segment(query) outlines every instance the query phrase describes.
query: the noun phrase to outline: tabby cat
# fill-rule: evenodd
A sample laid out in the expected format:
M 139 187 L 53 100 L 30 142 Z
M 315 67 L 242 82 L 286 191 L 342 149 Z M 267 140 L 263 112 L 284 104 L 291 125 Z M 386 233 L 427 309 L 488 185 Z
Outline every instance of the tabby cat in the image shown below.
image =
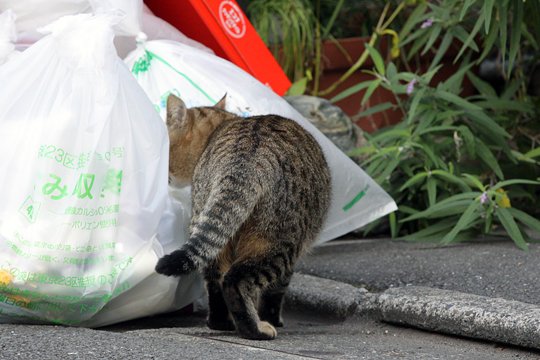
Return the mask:
M 283 297 L 292 275 L 295 262 L 309 246 L 321 230 L 330 202 L 331 177 L 323 152 L 314 138 L 294 121 L 275 115 L 267 115 L 242 118 L 225 110 L 225 97 L 213 107 L 188 108 L 180 98 L 170 95 L 167 101 L 167 123 L 170 139 L 170 175 L 175 182 L 192 185 L 192 214 L 189 239 L 183 247 L 160 259 L 156 267 L 157 273 L 176 276 L 199 270 L 204 272 L 209 301 L 208 327 L 219 330 L 236 330 L 240 336 L 251 339 L 274 339 L 277 334 L 275 327 L 282 326 L 281 311 Z

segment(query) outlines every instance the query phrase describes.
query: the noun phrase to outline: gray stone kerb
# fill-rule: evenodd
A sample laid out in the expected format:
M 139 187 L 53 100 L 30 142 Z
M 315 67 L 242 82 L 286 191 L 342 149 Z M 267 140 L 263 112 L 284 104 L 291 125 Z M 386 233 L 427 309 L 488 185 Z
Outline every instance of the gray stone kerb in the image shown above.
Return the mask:
M 379 294 L 368 293 L 365 289 L 357 288 L 351 285 L 332 280 L 296 273 L 293 277 L 285 302 L 287 308 L 298 310 L 306 310 L 324 316 L 328 316 L 343 320 L 353 315 L 372 315 L 386 322 L 406 325 L 432 331 L 533 348 L 540 349 L 540 306 L 521 302 L 426 287 L 414 286 L 391 288 Z

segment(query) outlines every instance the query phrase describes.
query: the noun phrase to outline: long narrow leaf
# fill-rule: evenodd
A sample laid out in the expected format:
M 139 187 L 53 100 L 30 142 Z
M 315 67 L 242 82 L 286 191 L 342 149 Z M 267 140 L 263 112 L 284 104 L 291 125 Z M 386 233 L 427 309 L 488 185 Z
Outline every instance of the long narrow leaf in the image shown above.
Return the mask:
M 413 98 L 411 102 L 407 116 L 406 123 L 410 125 L 413 121 L 416 114 L 416 111 L 418 106 L 420 102 L 423 98 L 426 91 L 426 89 L 422 88 L 413 95 Z
M 531 180 L 523 179 L 512 179 L 508 180 L 499 182 L 489 189 L 496 191 L 497 189 L 512 185 L 518 184 L 539 185 L 540 185 L 540 182 Z
M 433 170 L 431 174 L 436 175 L 444 179 L 457 185 L 461 188 L 463 192 L 469 192 L 472 190 L 471 189 L 465 181 L 449 172 L 441 170 Z
M 365 104 L 369 99 L 373 93 L 381 83 L 382 81 L 381 79 L 377 79 L 373 81 L 369 85 L 362 99 L 361 104 L 361 105 L 365 105 Z
M 482 206 L 478 201 L 474 201 L 469 205 L 456 224 L 452 229 L 441 241 L 441 243 L 446 244 L 453 242 L 457 234 L 462 231 L 468 228 L 472 222 L 480 217 L 480 212 L 478 211 Z
M 434 177 L 429 177 L 427 180 L 426 185 L 428 196 L 428 202 L 430 207 L 434 205 L 435 205 L 437 196 L 437 181 Z
M 472 82 L 473 86 L 482 94 L 489 95 L 487 96 L 493 97 L 497 97 L 497 95 L 495 91 L 491 85 L 485 81 L 476 76 L 473 72 L 469 71 L 467 74 L 468 79 Z
M 373 82 L 371 81 L 365 81 L 360 83 L 359 83 L 343 91 L 330 99 L 329 101 L 333 103 L 337 102 L 350 96 L 355 94 L 360 91 L 365 89 Z
M 476 147 L 478 156 L 486 163 L 497 176 L 500 179 L 504 179 L 504 176 L 497 160 L 489 148 L 480 140 L 476 138 Z
M 454 219 L 444 219 L 426 228 L 419 231 L 402 237 L 404 239 L 410 241 L 420 240 L 423 238 L 429 237 L 433 235 L 438 233 L 445 232 L 449 229 L 453 227 L 455 223 Z
M 475 198 L 482 194 L 479 192 L 466 192 L 468 193 L 463 193 L 452 196 L 439 202 L 425 210 L 412 214 L 412 215 L 401 220 L 401 222 L 405 222 L 422 218 L 437 218 L 441 214 L 447 214 L 449 210 L 456 209 L 466 208 Z
M 540 220 L 537 219 L 522 211 L 515 208 L 508 208 L 507 210 L 519 221 L 533 230 L 540 233 Z
M 539 157 L 540 155 L 540 147 L 538 147 L 524 154 L 524 156 L 528 158 L 532 158 Z
M 498 218 L 505 229 L 516 245 L 521 249 L 527 251 L 528 249 L 528 245 L 525 241 L 521 232 L 512 215 L 508 210 L 509 209 L 498 207 L 500 208 L 496 208 L 495 212 Z
M 423 172 L 415 175 L 406 181 L 405 184 L 402 185 L 399 190 L 400 192 L 418 183 L 428 176 L 430 174 L 427 172 Z
M 466 100 L 460 97 L 459 96 L 449 92 L 440 90 L 442 91 L 436 91 L 436 96 L 440 98 L 456 105 L 464 109 L 474 111 L 478 111 L 483 110 L 477 105 L 473 104 Z
M 520 43 L 522 31 L 522 25 L 524 14 L 524 6 L 523 1 L 512 1 L 513 6 L 514 4 L 512 25 L 509 54 L 508 59 L 508 68 L 513 70 L 514 63 L 519 49 L 521 44 Z
M 377 71 L 380 75 L 384 76 L 385 74 L 385 68 L 384 61 L 379 51 L 372 47 L 370 44 L 366 43 L 365 45 L 373 61 Z
M 394 107 L 394 106 L 395 105 L 390 102 L 386 102 L 384 103 L 378 104 L 374 106 L 370 107 L 366 110 L 356 115 L 355 118 L 360 118 L 372 115 L 376 113 L 384 111 Z
M 475 186 L 481 191 L 484 192 L 486 189 L 484 185 L 482 183 L 476 176 L 469 174 L 463 174 L 463 176 L 467 179 Z
M 434 69 L 439 63 L 442 59 L 446 53 L 452 42 L 453 38 L 453 34 L 449 31 L 448 31 L 443 38 L 439 47 L 436 54 L 431 62 L 429 69 L 430 70 Z
M 488 34 L 490 26 L 491 18 L 495 0 L 484 0 L 484 6 L 482 10 L 483 13 L 485 13 L 485 19 L 484 23 L 485 29 L 485 33 Z
M 465 50 L 469 47 L 471 42 L 473 42 L 484 21 L 485 21 L 485 13 L 481 12 L 479 17 L 476 22 L 476 23 L 464 44 L 462 46 L 459 52 L 454 61 L 455 63 L 462 56 Z

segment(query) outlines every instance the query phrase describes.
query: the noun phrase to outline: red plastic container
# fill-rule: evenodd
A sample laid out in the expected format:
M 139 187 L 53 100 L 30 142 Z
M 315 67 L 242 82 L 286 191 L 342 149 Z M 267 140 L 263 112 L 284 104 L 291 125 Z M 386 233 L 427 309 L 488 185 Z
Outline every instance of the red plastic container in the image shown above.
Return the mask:
M 146 5 L 158 16 L 173 25 L 187 36 L 202 43 L 210 48 L 218 55 L 234 63 L 249 73 L 263 83 L 269 86 L 279 95 L 283 95 L 289 88 L 291 83 L 273 56 L 259 36 L 237 3 L 232 0 L 145 0 Z

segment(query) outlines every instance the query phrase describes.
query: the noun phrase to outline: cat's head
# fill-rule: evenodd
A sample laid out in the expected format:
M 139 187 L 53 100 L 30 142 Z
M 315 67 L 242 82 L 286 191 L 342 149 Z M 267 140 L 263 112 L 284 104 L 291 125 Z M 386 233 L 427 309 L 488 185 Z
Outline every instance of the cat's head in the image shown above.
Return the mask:
M 211 107 L 200 107 L 188 108 L 180 98 L 172 94 L 167 98 L 167 116 L 166 123 L 168 130 L 170 141 L 170 150 L 169 173 L 174 183 L 180 186 L 185 186 L 191 183 L 192 178 L 195 167 L 207 144 L 209 138 L 216 128 L 223 122 L 237 117 L 235 115 L 224 110 L 226 105 L 226 95 L 217 103 Z

